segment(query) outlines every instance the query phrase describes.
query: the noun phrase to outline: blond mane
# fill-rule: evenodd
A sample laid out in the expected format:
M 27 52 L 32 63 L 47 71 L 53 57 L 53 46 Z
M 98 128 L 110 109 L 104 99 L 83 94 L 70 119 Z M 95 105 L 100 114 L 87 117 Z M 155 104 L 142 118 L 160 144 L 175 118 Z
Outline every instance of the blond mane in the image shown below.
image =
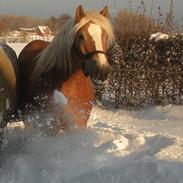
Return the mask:
M 36 63 L 35 69 L 32 76 L 32 80 L 33 82 L 37 80 L 42 73 L 46 73 L 55 68 L 58 71 L 64 75 L 68 76 L 73 73 L 74 70 L 73 65 L 73 59 L 71 55 L 71 49 L 73 45 L 75 38 L 76 34 L 81 27 L 82 27 L 90 21 L 94 22 L 100 26 L 107 32 L 108 36 L 107 46 L 109 47 L 113 42 L 114 40 L 114 36 L 112 26 L 109 20 L 99 13 L 95 11 L 89 11 L 85 13 L 85 17 L 81 19 L 81 21 L 77 23 L 75 23 L 75 18 L 72 19 L 62 27 L 61 31 L 57 34 L 53 40 L 48 46 L 48 47 L 43 50 L 38 57 L 38 59 Z

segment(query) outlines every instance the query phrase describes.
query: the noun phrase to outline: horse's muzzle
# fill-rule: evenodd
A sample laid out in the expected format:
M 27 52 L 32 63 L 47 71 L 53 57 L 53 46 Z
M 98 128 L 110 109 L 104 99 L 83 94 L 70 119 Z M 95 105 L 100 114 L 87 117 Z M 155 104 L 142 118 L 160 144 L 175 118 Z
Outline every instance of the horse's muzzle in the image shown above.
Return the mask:
M 110 71 L 110 65 L 108 63 L 104 65 L 101 65 L 98 61 L 94 60 L 86 60 L 82 65 L 84 74 L 87 76 L 91 76 L 90 77 L 93 82 L 102 82 L 106 80 Z

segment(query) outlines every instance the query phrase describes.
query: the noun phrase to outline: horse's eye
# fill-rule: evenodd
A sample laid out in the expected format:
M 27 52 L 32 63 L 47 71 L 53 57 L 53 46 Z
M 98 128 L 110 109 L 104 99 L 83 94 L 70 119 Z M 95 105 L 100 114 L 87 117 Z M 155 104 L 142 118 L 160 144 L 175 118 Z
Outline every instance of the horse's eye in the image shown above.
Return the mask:
M 80 34 L 79 37 L 80 40 L 84 40 L 84 38 L 83 34 Z

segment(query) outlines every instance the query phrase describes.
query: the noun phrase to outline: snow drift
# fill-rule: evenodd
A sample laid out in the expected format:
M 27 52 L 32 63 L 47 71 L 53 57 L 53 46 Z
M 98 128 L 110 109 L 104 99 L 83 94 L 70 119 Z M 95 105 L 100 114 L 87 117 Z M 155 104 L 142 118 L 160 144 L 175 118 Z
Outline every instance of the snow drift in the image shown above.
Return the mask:
M 80 183 L 91 183 L 95 182 L 104 183 L 183 183 L 183 130 L 183 106 L 166 105 L 168 106 L 147 106 L 144 108 L 134 110 L 118 109 L 120 110 L 109 108 L 104 110 L 94 107 L 86 130 L 74 130 L 62 132 L 55 136 L 47 136 L 38 131 L 26 131 L 18 128 L 8 129 L 4 143 L 4 152 L 1 159 L 0 178 L 0 183 Z

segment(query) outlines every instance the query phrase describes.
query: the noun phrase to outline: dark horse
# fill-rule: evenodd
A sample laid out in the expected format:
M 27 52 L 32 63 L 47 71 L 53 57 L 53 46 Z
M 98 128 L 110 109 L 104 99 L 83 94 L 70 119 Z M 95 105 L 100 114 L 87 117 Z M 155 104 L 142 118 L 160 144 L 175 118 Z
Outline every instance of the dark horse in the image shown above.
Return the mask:
M 92 81 L 106 80 L 110 69 L 107 57 L 107 50 L 114 40 L 113 30 L 110 22 L 108 18 L 108 9 L 107 5 L 101 12 L 93 11 L 84 11 L 81 5 L 76 8 L 75 17 L 65 24 L 55 37 L 51 43 L 43 41 L 33 41 L 24 48 L 20 54 L 18 60 L 21 76 L 21 86 L 20 103 L 19 107 L 24 113 L 33 114 L 38 110 L 48 114 L 51 108 L 57 115 L 65 114 L 56 122 L 54 119 L 50 125 L 54 128 L 67 128 L 72 126 L 85 127 L 91 111 L 92 109 L 92 103 L 94 96 Z M 58 100 L 63 100 L 60 102 L 64 105 L 60 105 Z
M 6 43 L 0 42 L 0 144 L 1 146 L 2 137 L 4 128 L 6 127 L 8 121 L 8 117 L 10 114 L 15 112 L 17 106 L 18 92 L 18 75 L 17 58 L 16 54 L 13 50 L 13 49 L 9 47 Z

